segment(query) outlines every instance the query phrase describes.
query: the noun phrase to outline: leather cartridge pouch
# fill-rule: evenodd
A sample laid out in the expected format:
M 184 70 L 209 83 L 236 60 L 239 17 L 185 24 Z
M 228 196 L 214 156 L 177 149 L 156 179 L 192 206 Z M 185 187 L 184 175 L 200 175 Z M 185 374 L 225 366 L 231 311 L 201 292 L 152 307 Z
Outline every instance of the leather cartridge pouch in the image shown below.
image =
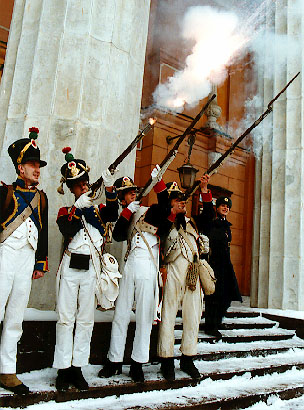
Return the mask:
M 81 254 L 75 253 L 71 253 L 69 267 L 74 269 L 83 270 L 89 270 L 89 267 L 90 255 Z

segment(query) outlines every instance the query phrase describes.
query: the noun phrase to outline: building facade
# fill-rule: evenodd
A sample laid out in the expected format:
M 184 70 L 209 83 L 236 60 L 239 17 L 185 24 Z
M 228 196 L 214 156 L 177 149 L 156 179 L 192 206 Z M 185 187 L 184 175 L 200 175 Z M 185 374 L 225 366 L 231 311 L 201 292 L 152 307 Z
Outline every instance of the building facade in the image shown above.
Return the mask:
M 182 68 L 189 49 L 174 38 L 180 16 L 184 13 L 186 5 L 172 0 L 115 0 L 100 2 L 89 0 L 1 0 L 3 11 L 0 23 L 0 63 L 5 62 L 0 91 L 0 137 L 1 179 L 8 183 L 12 182 L 14 172 L 7 155 L 7 147 L 11 141 L 24 135 L 30 126 L 40 127 L 39 142 L 42 152 L 49 165 L 42 174 L 42 187 L 51 199 L 50 216 L 50 257 L 51 273 L 44 279 L 34 284 L 31 299 L 31 306 L 47 309 L 54 308 L 55 275 L 59 260 L 61 243 L 55 222 L 58 207 L 72 200 L 70 196 L 59 197 L 55 191 L 59 182 L 59 169 L 63 159 L 60 148 L 70 144 L 75 155 L 84 158 L 91 167 L 92 181 L 122 151 L 137 133 L 141 114 L 142 124 L 152 115 L 158 118 L 154 128 L 144 139 L 138 148 L 120 167 L 120 174 L 135 175 L 135 183 L 144 186 L 154 165 L 161 162 L 172 146 L 166 138 L 181 135 L 207 100 L 176 115 L 162 112 L 153 108 L 153 93 L 157 85 Z M 261 156 L 255 158 L 250 137 L 240 146 L 211 179 L 211 189 L 215 197 L 221 194 L 231 196 L 233 206 L 229 216 L 232 227 L 231 255 L 242 294 L 250 296 L 252 306 L 304 310 L 304 303 L 301 298 L 304 276 L 302 265 L 304 248 L 302 244 L 303 202 L 302 84 L 299 79 L 274 106 L 270 133 L 265 131 Z M 225 151 L 243 130 L 240 125 L 245 113 L 245 102 L 256 94 L 262 95 L 265 106 L 294 73 L 302 68 L 302 49 L 297 57 L 286 60 L 285 70 L 280 71 L 265 58 L 265 66 L 256 71 L 249 54 L 228 69 L 228 76 L 223 84 L 214 89 L 218 98 L 195 127 L 195 140 L 190 163 L 198 169 L 198 176 L 205 172 L 212 161 Z M 298 1 L 284 0 L 286 14 L 279 5 L 274 10 L 272 6 L 262 23 L 274 31 L 291 37 L 300 35 L 303 21 L 292 11 Z M 173 180 L 179 182 L 177 169 L 186 161 L 189 147 L 185 141 L 164 177 L 166 183 Z M 188 201 L 188 213 L 199 213 L 200 198 L 197 193 Z M 152 191 L 144 200 L 144 204 L 151 204 L 156 199 Z M 122 249 L 112 247 L 111 251 L 119 258 Z M 210 5 L 212 1 L 204 0 L 192 4 Z

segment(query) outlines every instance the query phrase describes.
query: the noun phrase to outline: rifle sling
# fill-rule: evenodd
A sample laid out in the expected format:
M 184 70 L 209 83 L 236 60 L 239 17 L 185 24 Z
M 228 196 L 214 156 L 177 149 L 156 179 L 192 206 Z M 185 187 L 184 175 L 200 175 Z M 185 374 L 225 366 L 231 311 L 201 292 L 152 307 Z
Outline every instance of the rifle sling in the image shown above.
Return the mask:
M 0 234 L 0 243 L 3 243 L 20 225 L 32 214 L 32 210 L 38 206 L 38 199 L 40 195 L 38 191 L 36 193 L 32 200 L 28 205 L 22 212 L 22 213 L 17 216 L 13 222 L 8 225 L 8 227 L 3 230 Z

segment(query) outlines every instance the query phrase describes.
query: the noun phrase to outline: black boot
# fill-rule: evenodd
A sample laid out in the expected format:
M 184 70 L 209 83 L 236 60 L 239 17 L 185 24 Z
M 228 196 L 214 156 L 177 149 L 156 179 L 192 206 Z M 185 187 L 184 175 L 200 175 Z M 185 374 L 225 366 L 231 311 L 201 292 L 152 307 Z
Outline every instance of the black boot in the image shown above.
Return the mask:
M 58 371 L 56 380 L 55 385 L 57 390 L 60 391 L 64 391 L 68 390 L 70 384 L 71 374 L 71 368 L 68 368 L 64 369 L 59 369 Z
M 73 366 L 71 368 L 71 382 L 77 389 L 82 390 L 88 390 L 89 386 L 82 373 L 81 367 L 77 367 Z
M 189 375 L 192 379 L 197 380 L 201 378 L 200 374 L 198 370 L 194 365 L 192 356 L 187 356 L 182 354 L 180 361 L 180 369 Z
M 169 358 L 161 358 L 161 372 L 164 378 L 168 381 L 174 381 L 175 379 L 174 360 L 173 356 Z
M 20 395 L 28 395 L 29 393 L 29 388 L 25 385 L 17 378 L 16 374 L 0 374 L 0 387 L 4 387 L 3 388 L 12 392 L 15 394 Z
M 218 326 L 211 326 L 205 325 L 204 332 L 206 334 L 214 337 L 218 339 L 220 339 L 222 338 L 222 334 L 219 331 L 217 327 Z
M 131 358 L 131 363 L 129 375 L 133 380 L 135 382 L 143 382 L 145 381 L 144 374 L 142 368 L 142 363 L 137 362 L 132 359 Z
M 122 372 L 122 363 L 120 362 L 111 362 L 108 358 L 105 364 L 98 374 L 99 377 L 103 377 L 108 378 L 112 376 L 121 374 Z
M 4 388 L 8 390 L 13 392 L 14 394 L 21 395 L 28 395 L 30 392 L 29 388 L 25 385 L 23 383 L 17 386 L 11 387 L 5 386 L 3 385 Z

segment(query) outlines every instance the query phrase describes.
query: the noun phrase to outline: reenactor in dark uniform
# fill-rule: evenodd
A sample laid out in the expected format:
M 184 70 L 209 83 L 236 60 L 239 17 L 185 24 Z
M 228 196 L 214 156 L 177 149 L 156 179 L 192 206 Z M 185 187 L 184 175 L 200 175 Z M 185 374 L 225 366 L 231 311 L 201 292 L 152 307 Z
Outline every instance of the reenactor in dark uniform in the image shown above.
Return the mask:
M 56 327 L 56 343 L 53 367 L 59 369 L 56 384 L 57 390 L 67 390 L 71 384 L 81 390 L 88 390 L 88 384 L 83 376 L 81 367 L 87 365 L 90 353 L 90 345 L 94 321 L 96 278 L 101 269 L 99 255 L 102 251 L 106 229 L 106 223 L 115 221 L 118 216 L 118 206 L 117 195 L 113 184 L 115 177 L 107 170 L 102 173 L 105 189 L 106 205 L 100 204 L 94 206 L 89 193 L 89 169 L 84 160 L 74 158 L 68 147 L 63 149 L 65 156 L 66 162 L 61 168 L 62 177 L 61 182 L 66 184 L 75 197 L 75 202 L 73 206 L 60 208 L 57 219 L 57 224 L 64 238 L 65 249 L 57 275 L 57 305 L 58 319 Z M 62 184 L 57 192 L 63 193 Z
M 116 305 L 112 326 L 111 339 L 107 362 L 99 374 L 100 377 L 110 377 L 115 374 L 121 373 L 128 327 L 134 301 L 136 302 L 136 328 L 131 357 L 130 377 L 136 382 L 144 382 L 142 364 L 148 362 L 151 330 L 153 322 L 157 317 L 157 311 L 159 299 L 158 287 L 159 255 L 160 240 L 168 234 L 176 215 L 168 207 L 168 195 L 165 184 L 158 174 L 160 170 L 158 165 L 152 172 L 151 177 L 159 180 L 153 188 L 158 196 L 158 204 L 153 204 L 148 208 L 140 205 L 136 198 L 136 187 L 131 178 L 126 176 L 118 179 L 115 183 L 123 209 L 113 231 L 113 238 L 117 241 L 128 240 L 128 248 L 125 260 L 126 261 L 120 283 L 120 290 Z
M 0 347 L 0 385 L 6 389 L 18 394 L 27 394 L 30 390 L 16 377 L 16 364 L 17 344 L 22 334 L 22 324 L 31 289 L 31 280 L 43 277 L 44 272 L 48 271 L 48 262 L 47 258 L 48 246 L 48 211 L 47 198 L 44 192 L 37 189 L 40 173 L 40 168 L 46 166 L 46 162 L 40 159 L 40 151 L 35 141 L 40 131 L 36 128 L 30 128 L 29 138 L 19 139 L 9 146 L 8 151 L 18 175 L 17 180 L 11 185 L 4 185 L 0 187 L 0 217 L 1 221 L 0 238 L 0 320 L 3 324 Z
M 205 297 L 205 333 L 221 338 L 221 334 L 218 330 L 221 326 L 222 321 L 232 301 L 242 301 L 236 277 L 230 257 L 231 229 L 230 228 L 231 224 L 226 218 L 232 206 L 232 202 L 229 197 L 221 196 L 216 201 L 216 213 L 211 202 L 204 203 L 202 214 L 204 218 L 204 224 L 203 233 L 209 237 L 211 253 L 209 262 L 214 271 L 215 276 L 217 280 L 214 294 Z

